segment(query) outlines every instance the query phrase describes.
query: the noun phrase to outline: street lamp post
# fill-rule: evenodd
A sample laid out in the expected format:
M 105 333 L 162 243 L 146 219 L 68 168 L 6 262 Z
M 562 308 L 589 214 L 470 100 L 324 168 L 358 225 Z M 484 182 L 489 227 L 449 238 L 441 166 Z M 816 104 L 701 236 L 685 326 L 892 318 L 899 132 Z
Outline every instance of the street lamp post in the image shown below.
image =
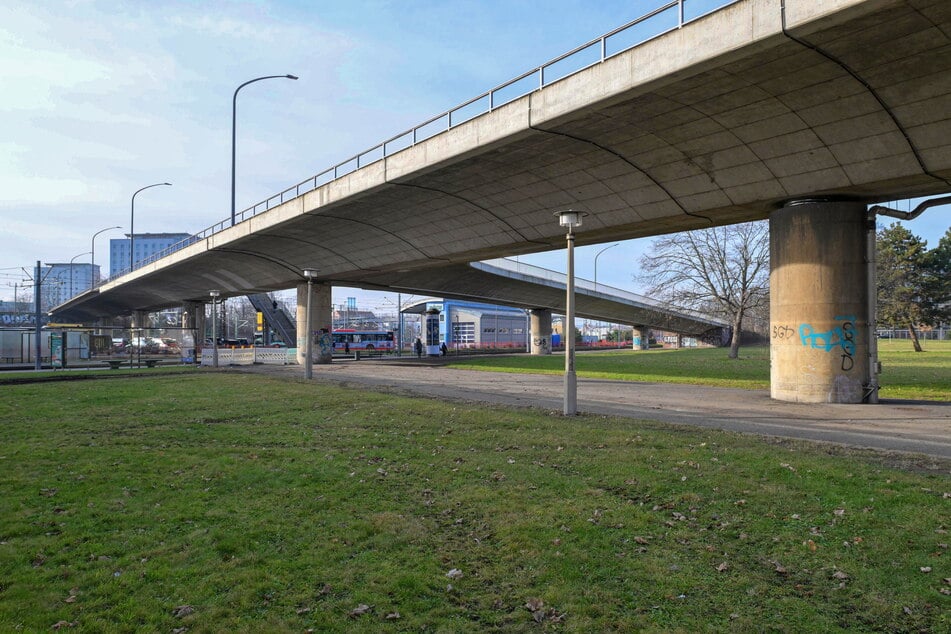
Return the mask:
M 594 259 L 594 282 L 595 292 L 599 291 L 598 290 L 598 277 L 597 273 L 598 267 L 598 259 L 602 253 L 614 247 L 619 246 L 620 243 L 615 243 L 607 247 L 601 249 L 596 255 Z
M 130 241 L 129 245 L 130 249 L 130 271 L 134 270 L 134 208 L 135 198 L 138 193 L 150 188 L 160 186 L 171 186 L 171 183 L 165 182 L 161 183 L 156 183 L 141 188 L 132 195 L 131 203 L 130 224 L 130 234 L 129 232 Z
M 91 244 L 91 267 L 92 285 L 93 287 L 97 286 L 99 281 L 96 276 L 95 271 L 95 238 L 100 234 L 110 230 L 121 229 L 121 226 L 115 226 L 102 229 L 93 234 Z
M 217 335 L 217 300 L 220 295 L 220 291 L 216 290 L 212 290 L 208 292 L 212 299 L 212 329 L 213 351 L 213 367 L 217 368 L 219 365 Z
M 277 78 L 284 78 L 294 80 L 299 78 L 294 75 L 287 74 L 285 75 L 275 75 L 258 77 L 245 82 L 237 87 L 233 95 L 232 128 L 231 179 L 231 225 L 235 225 L 235 183 L 236 161 L 236 107 L 238 92 L 244 87 L 252 83 L 268 79 Z
M 305 317 L 306 331 L 305 356 L 305 379 L 312 379 L 313 373 L 313 360 L 312 356 L 313 348 L 312 305 L 313 280 L 317 273 L 316 269 L 307 268 L 303 270 L 303 274 L 307 281 L 307 297 Z
M 566 416 L 572 416 L 577 414 L 577 385 L 574 360 L 575 354 L 574 327 L 575 322 L 574 293 L 574 228 L 581 226 L 583 218 L 587 213 L 573 210 L 567 210 L 555 213 L 559 220 L 560 226 L 567 228 L 566 312 L 563 333 L 565 340 L 564 408 L 562 413 Z
M 620 243 L 615 243 L 607 247 L 601 249 L 596 255 L 594 259 L 594 289 L 596 294 L 598 291 L 598 278 L 597 274 L 598 266 L 598 259 L 602 253 L 614 247 L 619 246 Z M 618 342 L 620 339 L 619 326 L 617 332 L 618 338 Z
M 90 252 L 83 252 L 85 253 L 78 254 L 72 258 L 71 258 L 69 266 L 70 277 L 69 292 L 69 298 L 73 298 L 73 277 L 74 263 L 76 258 L 86 255 L 90 254 Z

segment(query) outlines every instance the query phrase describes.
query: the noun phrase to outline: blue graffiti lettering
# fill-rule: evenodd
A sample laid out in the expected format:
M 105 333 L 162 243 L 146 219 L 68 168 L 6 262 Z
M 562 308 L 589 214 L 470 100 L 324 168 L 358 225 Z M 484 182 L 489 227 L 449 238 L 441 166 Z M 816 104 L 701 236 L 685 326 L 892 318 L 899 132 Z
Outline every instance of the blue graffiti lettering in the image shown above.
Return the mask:
M 802 345 L 828 352 L 840 347 L 843 352 L 842 357 L 842 371 L 850 371 L 854 366 L 853 356 L 856 349 L 854 338 L 854 316 L 836 316 L 834 320 L 844 322 L 840 325 L 824 332 L 815 332 L 813 326 L 809 324 L 800 324 L 799 333 Z

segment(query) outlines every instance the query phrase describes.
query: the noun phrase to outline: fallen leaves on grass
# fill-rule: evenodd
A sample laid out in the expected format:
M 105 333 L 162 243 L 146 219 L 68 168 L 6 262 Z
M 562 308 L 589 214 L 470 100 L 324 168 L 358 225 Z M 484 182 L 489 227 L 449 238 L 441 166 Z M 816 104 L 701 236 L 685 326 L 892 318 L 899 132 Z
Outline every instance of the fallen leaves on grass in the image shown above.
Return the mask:
M 368 613 L 372 610 L 371 606 L 364 604 L 360 604 L 348 613 L 349 618 L 355 618 L 364 615 Z
M 453 567 L 449 572 L 446 573 L 446 576 L 451 579 L 459 579 L 464 576 L 462 571 Z
M 182 605 L 175 607 L 172 611 L 172 615 L 177 618 L 183 618 L 190 615 L 194 613 L 194 607 L 190 605 Z
M 537 623 L 541 623 L 547 621 L 554 623 L 561 623 L 565 618 L 567 614 L 558 612 L 553 607 L 546 608 L 543 600 L 539 598 L 529 598 L 524 606 L 527 609 L 532 613 L 533 620 Z

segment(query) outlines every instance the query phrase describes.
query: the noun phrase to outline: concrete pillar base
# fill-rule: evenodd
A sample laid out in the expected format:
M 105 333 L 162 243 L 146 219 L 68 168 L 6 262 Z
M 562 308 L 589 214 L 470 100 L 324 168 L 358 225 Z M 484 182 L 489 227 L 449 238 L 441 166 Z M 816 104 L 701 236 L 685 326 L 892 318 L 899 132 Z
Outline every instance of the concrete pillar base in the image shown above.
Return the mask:
M 862 403 L 869 380 L 868 364 L 869 344 L 868 285 L 865 258 L 866 207 L 863 203 L 852 201 L 804 201 L 790 204 L 770 215 L 770 320 L 771 397 L 782 401 L 816 403 Z
M 297 361 L 303 366 L 305 362 L 306 347 L 308 332 L 314 339 L 313 351 L 314 357 L 313 362 L 317 364 L 330 364 L 332 360 L 333 349 L 332 330 L 332 285 L 328 283 L 315 283 L 311 286 L 313 293 L 311 300 L 312 312 L 312 323 L 309 329 L 306 320 L 308 283 L 302 283 L 297 286 L 297 306 L 296 315 L 297 337 Z
M 204 333 L 205 325 L 205 304 L 201 302 L 186 302 L 183 306 L 183 329 L 181 346 L 182 350 L 182 358 L 184 362 L 198 362 L 205 337 Z
M 530 311 L 530 320 L 531 354 L 539 356 L 552 354 L 552 346 L 551 342 L 552 328 L 552 317 L 550 309 L 534 309 Z
M 645 326 L 639 326 L 635 325 L 633 328 L 632 337 L 632 350 L 649 350 L 649 339 L 650 329 Z

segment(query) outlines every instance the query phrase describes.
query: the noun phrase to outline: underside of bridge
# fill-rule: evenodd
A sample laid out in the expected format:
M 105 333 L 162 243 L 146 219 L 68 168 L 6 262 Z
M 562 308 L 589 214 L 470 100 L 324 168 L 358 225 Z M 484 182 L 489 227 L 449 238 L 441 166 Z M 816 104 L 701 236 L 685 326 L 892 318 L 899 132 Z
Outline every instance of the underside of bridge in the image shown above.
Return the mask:
M 560 248 L 564 237 L 552 213 L 563 208 L 583 209 L 589 214 L 575 236 L 580 245 L 763 219 L 795 202 L 812 201 L 866 203 L 951 192 L 951 4 L 945 0 L 743 0 L 312 190 L 120 278 L 55 309 L 57 318 L 73 321 L 206 300 L 210 289 L 219 289 L 223 297 L 295 287 L 302 282 L 302 269 L 317 268 L 322 282 L 366 288 L 399 288 L 418 293 L 441 293 L 460 265 L 473 261 Z M 856 338 L 868 339 L 871 316 L 856 315 Z M 821 222 L 830 208 L 817 204 L 808 211 Z M 522 291 L 501 284 L 496 294 L 515 297 Z M 784 234 L 772 236 L 776 245 L 793 239 Z M 828 266 L 849 266 L 833 257 Z

